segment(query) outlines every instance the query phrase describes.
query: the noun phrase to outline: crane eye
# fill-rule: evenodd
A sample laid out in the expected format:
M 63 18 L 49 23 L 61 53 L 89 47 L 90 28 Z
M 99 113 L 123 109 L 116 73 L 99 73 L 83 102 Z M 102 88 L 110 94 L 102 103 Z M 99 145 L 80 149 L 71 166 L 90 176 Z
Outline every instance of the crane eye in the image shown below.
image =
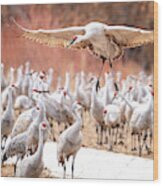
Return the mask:
M 40 79 L 44 79 L 45 76 L 44 75 L 40 75 Z
M 39 110 L 41 109 L 37 106 L 36 109 Z
M 117 95 L 117 92 L 114 92 L 114 97 L 118 96 Z
M 107 112 L 107 110 L 104 110 L 103 113 L 106 114 Z
M 42 126 L 44 128 L 46 128 L 47 124 L 46 126 L 46 123 L 43 123 Z
M 66 96 L 67 94 L 67 92 L 65 91 L 63 91 L 63 95 Z

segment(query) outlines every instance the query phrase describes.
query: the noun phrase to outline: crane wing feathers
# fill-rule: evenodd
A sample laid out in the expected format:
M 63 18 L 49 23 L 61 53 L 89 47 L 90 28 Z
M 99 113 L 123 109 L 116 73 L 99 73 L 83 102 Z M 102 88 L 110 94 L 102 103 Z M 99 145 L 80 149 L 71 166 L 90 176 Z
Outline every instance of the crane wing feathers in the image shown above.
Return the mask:
M 125 48 L 132 48 L 154 42 L 154 35 L 153 31 L 149 31 L 137 28 L 135 28 L 124 26 L 108 26 L 105 30 L 106 35 L 109 37 L 113 37 L 116 43 L 121 46 Z
M 76 35 L 83 35 L 85 32 L 84 27 L 76 26 L 78 27 L 71 27 L 60 29 L 46 30 L 42 29 L 34 30 L 27 29 L 23 27 L 14 20 L 12 21 L 18 26 L 16 27 L 20 28 L 23 33 L 23 37 L 24 37 L 38 43 L 46 45 L 50 47 L 55 47 L 57 46 L 66 47 L 70 40 Z
M 43 44 L 50 47 L 57 47 L 55 46 L 62 47 L 66 47 L 68 43 L 68 40 L 63 39 L 59 38 L 57 38 L 55 37 L 50 34 L 40 33 L 36 33 L 25 32 L 23 33 L 23 37 L 25 37 L 25 38 L 41 44 Z

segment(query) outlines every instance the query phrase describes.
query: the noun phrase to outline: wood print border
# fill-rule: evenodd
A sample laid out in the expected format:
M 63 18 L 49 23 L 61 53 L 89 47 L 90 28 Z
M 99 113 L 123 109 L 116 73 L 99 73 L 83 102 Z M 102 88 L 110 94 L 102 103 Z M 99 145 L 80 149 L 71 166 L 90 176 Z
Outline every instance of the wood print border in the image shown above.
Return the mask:
M 155 94 L 154 99 L 154 180 L 157 180 L 158 178 L 158 3 L 154 1 L 154 96 Z

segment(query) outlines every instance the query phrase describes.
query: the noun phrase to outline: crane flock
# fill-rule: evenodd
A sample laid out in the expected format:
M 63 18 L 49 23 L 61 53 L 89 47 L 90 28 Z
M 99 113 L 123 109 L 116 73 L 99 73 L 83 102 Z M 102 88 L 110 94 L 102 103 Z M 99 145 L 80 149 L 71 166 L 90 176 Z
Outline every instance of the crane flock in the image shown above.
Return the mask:
M 2 165 L 10 158 L 16 157 L 16 161 L 14 164 L 14 175 L 22 177 L 39 177 L 44 169 L 43 154 L 44 144 L 49 140 L 56 141 L 57 145 L 57 162 L 63 166 L 63 177 L 66 178 L 66 163 L 72 155 L 72 164 L 71 168 L 72 174 L 72 178 L 74 178 L 75 160 L 77 154 L 87 134 L 82 131 L 91 125 L 91 134 L 97 134 L 97 146 L 103 147 L 106 144 L 109 151 L 115 151 L 116 146 L 120 145 L 126 147 L 126 152 L 131 154 L 136 152 L 138 156 L 152 153 L 153 149 L 153 104 L 154 100 L 153 79 L 153 75 L 148 75 L 143 71 L 136 75 L 131 74 L 122 79 L 122 72 L 112 73 L 105 73 L 103 80 L 103 85 L 96 91 L 96 85 L 98 78 L 94 73 L 86 73 L 82 71 L 75 74 L 74 79 L 69 71 L 65 73 L 65 78 L 61 77 L 54 78 L 54 71 L 52 67 L 47 71 L 35 71 L 31 66 L 31 62 L 26 62 L 24 66 L 22 65 L 16 68 L 10 67 L 10 70 L 5 69 L 5 65 L 1 63 L 1 73 L 2 105 L 1 133 Z M 118 86 L 118 91 L 115 89 L 114 82 L 115 78 Z M 55 81 L 56 87 L 54 86 Z
M 153 131 L 153 76 L 141 71 L 138 75 L 129 75 L 123 80 L 121 71 L 116 73 L 112 70 L 112 63 L 117 59 L 122 56 L 125 48 L 132 48 L 153 42 L 153 31 L 148 31 L 143 29 L 124 26 L 109 26 L 105 24 L 97 22 L 92 22 L 84 26 L 69 27 L 61 29 L 45 30 L 41 29 L 37 30 L 32 30 L 25 28 L 19 24 L 12 17 L 12 20 L 20 30 L 25 38 L 53 47 L 58 46 L 70 48 L 82 49 L 86 48 L 101 59 L 103 63 L 102 67 L 98 76 L 90 73 L 86 75 L 83 71 L 75 74 L 75 82 L 69 71 L 65 73 L 65 81 L 63 86 L 60 77 L 53 79 L 54 70 L 51 67 L 47 72 L 43 71 L 34 71 L 31 66 L 30 62 L 26 62 L 24 67 L 23 64 L 16 69 L 11 67 L 7 77 L 4 68 L 4 64 L 1 64 L 2 113 L 1 126 L 1 133 L 2 163 L 12 157 L 16 156 L 16 161 L 14 164 L 14 175 L 21 177 L 39 177 L 44 169 L 43 154 L 44 144 L 49 140 L 57 141 L 57 162 L 63 166 L 63 177 L 66 178 L 66 163 L 72 155 L 72 167 L 71 165 L 72 178 L 74 178 L 75 159 L 78 152 L 83 143 L 85 135 L 82 129 L 93 123 L 91 133 L 97 132 L 97 143 L 100 147 L 106 144 L 109 151 L 114 151 L 115 147 L 120 144 L 126 147 L 126 151 L 137 151 L 138 155 L 142 157 L 142 151 L 144 147 L 149 155 L 152 151 Z M 99 88 L 99 79 L 102 75 L 102 72 L 105 61 L 109 63 L 111 69 L 109 73 L 105 73 L 103 86 Z M 57 127 L 58 139 L 54 131 Z M 54 80 L 57 85 L 55 89 L 53 85 Z M 72 82 L 76 87 L 72 89 Z M 87 123 L 86 117 L 90 117 Z M 128 144 L 131 140 L 131 145 Z

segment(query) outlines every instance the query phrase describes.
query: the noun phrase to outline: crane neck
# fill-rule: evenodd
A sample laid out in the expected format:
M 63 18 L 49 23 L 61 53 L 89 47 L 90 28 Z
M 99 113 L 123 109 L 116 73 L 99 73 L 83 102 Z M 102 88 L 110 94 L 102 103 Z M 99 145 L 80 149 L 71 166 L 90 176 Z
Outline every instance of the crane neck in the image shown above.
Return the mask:
M 81 80 L 80 87 L 84 88 L 82 87 L 84 87 L 86 83 L 84 71 L 81 75 Z
M 68 91 L 70 90 L 70 74 L 68 73 L 66 73 L 66 77 L 65 86 L 65 90 Z
M 36 164 L 40 163 L 42 160 L 43 155 L 44 141 L 43 137 L 44 135 L 44 130 L 43 132 L 40 128 L 39 131 L 39 139 L 37 151 L 36 150 L 35 156 L 37 157 L 35 161 Z
M 14 69 L 11 68 L 10 71 L 10 78 L 9 82 L 11 83 L 9 83 L 11 86 L 14 82 Z
M 111 103 L 110 93 L 109 86 L 109 82 L 106 82 L 104 96 L 104 102 L 105 106 Z
M 12 113 L 13 104 L 12 95 L 12 89 L 9 88 L 8 91 L 8 101 L 6 111 L 9 115 Z
M 74 127 L 76 130 L 74 131 L 80 131 L 82 126 L 82 122 L 81 113 L 79 111 L 75 110 L 75 115 L 74 113 L 75 120 Z
M 56 90 L 59 90 L 62 86 L 62 81 L 61 77 L 58 77 L 57 81 L 57 85 Z
M 98 102 L 96 88 L 96 82 L 93 86 L 92 90 L 91 101 L 92 106 L 95 107 L 98 105 Z
M 22 81 L 23 77 L 22 79 L 23 74 L 22 76 L 22 70 L 20 69 L 18 69 L 17 76 L 16 86 L 20 88 L 20 87 L 22 83 Z
M 147 89 L 147 94 L 148 98 L 147 103 L 147 108 L 150 112 L 152 108 L 153 110 L 153 97 L 150 91 L 148 90 Z
M 39 114 L 38 115 L 37 119 L 37 123 L 39 123 L 44 120 L 46 120 L 46 109 L 43 101 L 41 101 Z

